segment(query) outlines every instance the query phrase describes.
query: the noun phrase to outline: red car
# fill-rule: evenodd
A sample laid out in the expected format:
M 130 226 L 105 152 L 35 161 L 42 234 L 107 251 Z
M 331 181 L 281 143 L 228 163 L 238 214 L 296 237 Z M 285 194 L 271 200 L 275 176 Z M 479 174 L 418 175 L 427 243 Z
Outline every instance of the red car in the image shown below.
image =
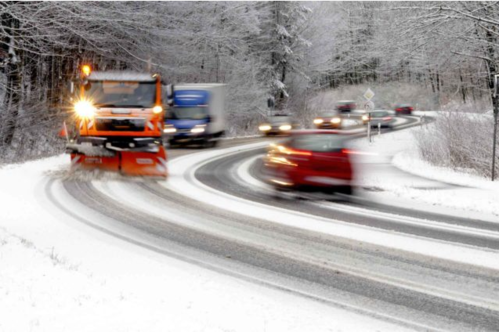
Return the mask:
M 345 143 L 348 139 L 347 135 L 341 134 L 335 130 L 304 130 L 300 131 L 293 131 L 288 139 L 281 143 L 271 145 L 264 159 L 264 165 L 267 181 L 278 190 L 318 191 L 332 193 L 352 194 L 353 170 L 349 150 L 345 148 Z
M 395 106 L 395 111 L 397 115 L 402 114 L 412 115 L 411 114 L 414 109 L 411 105 L 407 104 L 399 104 Z
M 356 109 L 356 105 L 354 101 L 347 100 L 343 100 L 345 101 L 338 101 L 336 104 L 336 110 L 340 112 L 341 113 L 349 113 Z

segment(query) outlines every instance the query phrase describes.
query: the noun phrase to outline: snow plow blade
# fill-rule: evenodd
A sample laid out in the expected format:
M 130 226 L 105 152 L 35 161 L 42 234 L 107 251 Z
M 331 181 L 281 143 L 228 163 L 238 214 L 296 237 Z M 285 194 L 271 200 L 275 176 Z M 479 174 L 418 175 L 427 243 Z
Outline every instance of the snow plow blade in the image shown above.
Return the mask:
M 98 169 L 106 171 L 119 172 L 120 168 L 120 159 L 117 153 L 113 156 L 89 156 L 79 153 L 71 153 L 71 170 L 93 170 Z
M 161 146 L 158 151 L 154 153 L 150 152 L 141 152 L 125 151 L 115 152 L 114 156 L 89 156 L 79 153 L 71 153 L 71 169 L 76 170 L 80 169 L 87 170 L 93 170 L 97 169 L 105 171 L 118 172 L 128 176 L 138 176 L 167 177 L 166 156 L 166 150 Z
M 124 175 L 137 176 L 146 176 L 167 177 L 166 156 L 165 148 L 161 147 L 157 153 L 143 152 L 135 152 L 127 151 L 121 152 L 121 171 Z

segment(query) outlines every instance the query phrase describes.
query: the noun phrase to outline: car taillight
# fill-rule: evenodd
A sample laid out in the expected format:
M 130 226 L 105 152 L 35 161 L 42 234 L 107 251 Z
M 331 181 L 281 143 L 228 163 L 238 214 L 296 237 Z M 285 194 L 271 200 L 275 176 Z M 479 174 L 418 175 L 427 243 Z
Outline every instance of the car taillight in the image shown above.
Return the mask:
M 356 150 L 347 149 L 343 149 L 340 151 L 344 154 L 355 155 L 362 155 L 375 156 L 380 155 L 377 153 L 367 152 Z
M 389 117 L 383 117 L 384 122 L 385 121 L 388 121 L 392 119 L 392 118 L 388 116 Z
M 400 111 L 398 112 L 402 111 L 402 108 L 397 108 L 396 111 Z
M 413 111 L 413 107 L 409 107 L 409 109 L 408 107 L 409 111 Z
M 358 153 L 357 151 L 349 149 L 342 149 L 341 152 L 343 154 L 354 154 Z

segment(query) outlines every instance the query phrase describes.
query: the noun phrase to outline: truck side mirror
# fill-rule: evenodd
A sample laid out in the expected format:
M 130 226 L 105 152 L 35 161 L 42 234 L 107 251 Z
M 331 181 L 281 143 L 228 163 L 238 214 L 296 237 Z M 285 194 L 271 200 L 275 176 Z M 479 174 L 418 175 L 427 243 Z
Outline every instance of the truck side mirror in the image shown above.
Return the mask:
M 172 84 L 170 84 L 163 87 L 164 89 L 164 96 L 163 94 L 164 103 L 170 106 L 173 106 L 174 102 L 174 85 Z

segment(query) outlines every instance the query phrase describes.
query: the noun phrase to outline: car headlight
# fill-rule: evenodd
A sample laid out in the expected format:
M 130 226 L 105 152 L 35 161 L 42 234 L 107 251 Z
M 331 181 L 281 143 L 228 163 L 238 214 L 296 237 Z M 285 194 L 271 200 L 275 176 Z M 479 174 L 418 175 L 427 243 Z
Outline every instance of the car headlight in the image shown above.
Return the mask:
M 341 122 L 341 118 L 335 118 L 337 117 L 331 119 L 331 123 L 335 124 L 339 124 Z
M 369 116 L 367 115 L 363 115 L 362 118 L 363 121 L 368 121 L 369 120 Z
M 78 116 L 82 118 L 90 118 L 94 116 L 95 114 L 95 108 L 92 103 L 86 100 L 83 100 L 76 102 L 74 106 L 74 109 Z
M 266 124 L 262 125 L 260 125 L 259 128 L 260 131 L 267 131 L 271 129 L 271 126 Z
M 174 133 L 176 132 L 176 128 L 172 125 L 165 125 L 163 132 L 167 134 Z
M 201 133 L 205 132 L 206 126 L 206 125 L 202 124 L 204 125 L 197 125 L 193 128 L 191 129 L 191 133 Z
M 292 129 L 292 126 L 288 124 L 284 124 L 286 125 L 282 125 L 278 128 L 283 131 L 287 131 Z
M 325 121 L 322 119 L 318 118 L 313 120 L 314 124 L 321 124 Z

